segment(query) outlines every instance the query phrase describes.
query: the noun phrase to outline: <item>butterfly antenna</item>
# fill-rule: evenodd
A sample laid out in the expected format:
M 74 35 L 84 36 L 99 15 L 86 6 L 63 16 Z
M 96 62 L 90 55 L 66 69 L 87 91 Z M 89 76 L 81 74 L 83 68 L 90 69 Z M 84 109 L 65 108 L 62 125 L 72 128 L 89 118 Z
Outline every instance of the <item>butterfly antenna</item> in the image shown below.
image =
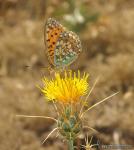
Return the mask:
M 44 67 L 43 65 L 38 67 L 40 68 L 38 69 L 43 69 L 41 70 L 45 69 L 49 70 L 50 72 L 51 68 L 50 66 Z M 33 69 L 31 68 L 34 66 L 26 65 L 24 67 L 29 69 Z

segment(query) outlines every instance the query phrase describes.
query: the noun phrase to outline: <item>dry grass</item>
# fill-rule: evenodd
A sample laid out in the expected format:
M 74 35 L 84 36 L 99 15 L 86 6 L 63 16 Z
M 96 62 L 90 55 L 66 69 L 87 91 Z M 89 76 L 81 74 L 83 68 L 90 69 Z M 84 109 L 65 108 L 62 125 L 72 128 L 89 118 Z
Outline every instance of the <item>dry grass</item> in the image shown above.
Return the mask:
M 44 146 L 40 144 L 42 139 L 43 139 L 55 124 L 49 120 L 36 119 L 16 118 L 15 114 L 39 115 L 56 116 L 54 115 L 50 105 L 43 101 L 43 97 L 35 86 L 36 84 L 40 84 L 42 74 L 48 75 L 47 70 L 41 71 L 39 66 L 47 66 L 48 62 L 44 52 L 43 34 L 44 22 L 43 18 L 56 11 L 57 4 L 61 5 L 60 0 L 57 1 L 55 5 L 53 1 L 46 10 L 40 8 L 40 4 L 36 5 L 36 1 L 28 1 L 28 4 L 22 2 L 18 4 L 17 0 L 12 2 L 15 2 L 1 11 L 0 26 L 0 107 L 1 111 L 0 118 L 1 116 L 0 127 L 0 149 L 3 150 L 11 149 L 15 150 L 19 149 L 23 150 L 36 149 L 34 150 L 52 149 L 53 146 L 56 150 L 63 149 L 67 149 L 61 141 L 52 136 Z M 89 121 L 89 125 L 99 130 L 102 133 L 95 136 L 101 140 L 101 143 L 107 144 L 116 143 L 118 139 L 114 137 L 116 133 L 120 144 L 133 144 L 134 138 L 134 120 L 133 116 L 134 112 L 134 101 L 133 103 L 134 95 L 134 60 L 133 62 L 134 54 L 134 29 L 133 31 L 134 23 L 133 17 L 134 19 L 133 1 L 118 0 L 118 2 L 115 0 L 114 1 L 104 2 L 105 3 L 89 1 L 88 4 L 95 9 L 99 10 L 101 12 L 102 18 L 95 23 L 90 24 L 80 35 L 83 43 L 83 52 L 79 59 L 71 67 L 74 69 L 78 69 L 85 70 L 91 74 L 91 82 L 93 82 L 98 75 L 101 75 L 100 80 L 90 97 L 90 105 L 109 95 L 114 92 L 119 91 L 119 95 L 115 97 L 104 105 L 98 106 L 87 115 Z M 26 64 L 31 67 L 26 68 Z M 26 8 L 30 5 L 30 9 Z

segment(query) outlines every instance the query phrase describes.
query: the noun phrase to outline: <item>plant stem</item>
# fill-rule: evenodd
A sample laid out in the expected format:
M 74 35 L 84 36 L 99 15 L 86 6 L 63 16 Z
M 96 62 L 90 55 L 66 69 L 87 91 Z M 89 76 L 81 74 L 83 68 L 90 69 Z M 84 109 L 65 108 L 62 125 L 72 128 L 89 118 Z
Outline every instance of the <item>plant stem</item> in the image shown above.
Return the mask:
M 69 150 L 74 150 L 74 144 L 73 146 L 74 142 L 73 139 L 69 139 L 68 142 Z
M 73 13 L 75 8 L 75 4 L 74 0 L 68 0 L 71 13 Z

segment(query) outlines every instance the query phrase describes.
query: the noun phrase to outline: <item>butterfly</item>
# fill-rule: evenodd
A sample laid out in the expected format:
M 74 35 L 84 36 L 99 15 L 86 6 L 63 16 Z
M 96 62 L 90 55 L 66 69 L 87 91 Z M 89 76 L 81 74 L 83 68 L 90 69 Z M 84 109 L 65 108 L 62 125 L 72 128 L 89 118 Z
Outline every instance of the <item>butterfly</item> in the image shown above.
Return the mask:
M 81 42 L 79 38 L 74 32 L 70 31 L 69 31 L 56 20 L 52 18 L 48 18 L 47 23 L 46 21 L 45 32 L 45 41 L 46 49 L 48 60 L 49 63 L 51 68 L 62 69 L 63 69 L 71 64 L 77 59 L 79 55 L 82 50 Z

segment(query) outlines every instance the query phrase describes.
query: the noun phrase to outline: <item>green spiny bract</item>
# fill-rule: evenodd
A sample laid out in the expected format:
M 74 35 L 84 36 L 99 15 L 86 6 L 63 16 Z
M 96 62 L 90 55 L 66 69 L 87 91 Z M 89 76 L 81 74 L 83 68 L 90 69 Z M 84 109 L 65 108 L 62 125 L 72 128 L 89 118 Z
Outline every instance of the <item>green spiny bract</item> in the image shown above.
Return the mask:
M 80 119 L 78 115 L 78 111 L 77 113 L 73 111 L 72 111 L 70 107 L 66 107 L 64 111 L 60 116 L 58 120 L 58 126 L 60 134 L 65 137 L 65 138 L 69 140 L 70 139 L 75 139 L 78 134 L 81 130 L 82 128 L 82 124 Z

